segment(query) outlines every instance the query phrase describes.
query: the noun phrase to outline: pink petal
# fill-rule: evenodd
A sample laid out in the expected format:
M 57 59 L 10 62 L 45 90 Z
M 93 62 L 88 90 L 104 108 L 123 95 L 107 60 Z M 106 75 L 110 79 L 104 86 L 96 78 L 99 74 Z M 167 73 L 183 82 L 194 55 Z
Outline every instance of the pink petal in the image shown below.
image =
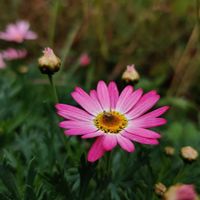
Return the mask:
M 33 40 L 37 38 L 37 34 L 31 31 L 28 31 L 25 36 L 25 39 L 32 40 Z
M 124 131 L 123 136 L 133 141 L 143 144 L 147 144 L 156 145 L 160 143 L 155 139 L 152 139 L 146 138 L 131 134 L 127 132 L 125 132 Z
M 102 107 L 104 111 L 109 111 L 110 109 L 110 98 L 107 85 L 106 85 L 104 81 L 99 81 L 97 87 L 97 92 L 98 98 Z
M 109 151 L 113 149 L 117 144 L 117 138 L 115 134 L 107 134 L 104 136 L 103 145 L 104 149 L 107 151 Z
M 147 118 L 145 117 L 150 118 L 158 117 L 166 112 L 169 108 L 169 106 L 164 106 L 159 108 L 155 110 L 153 110 L 153 111 L 146 114 L 141 117 L 145 118 Z
M 136 135 L 142 137 L 155 139 L 153 138 L 159 138 L 161 137 L 160 134 L 157 133 L 151 130 L 149 130 L 141 128 L 135 128 L 130 126 L 126 128 L 126 131 L 130 133 L 131 134 Z
M 83 121 L 92 121 L 94 117 L 86 112 L 85 111 L 73 106 L 65 104 L 56 104 L 55 106 L 58 111 L 57 112 L 59 115 L 67 119 L 77 119 Z
M 93 122 L 81 121 L 73 121 L 69 120 L 67 121 L 63 121 L 59 123 L 59 126 L 62 128 L 69 129 L 73 128 L 71 129 L 76 128 L 83 128 L 87 127 L 86 128 L 88 127 L 92 129 L 93 128 L 97 129 L 96 128 L 92 123 Z
M 94 138 L 95 137 L 104 135 L 104 133 L 100 130 L 90 133 L 88 133 L 82 136 L 83 139 Z
M 8 38 L 7 34 L 3 33 L 5 32 L 0 32 L 0 39 L 4 40 L 8 40 Z
M 90 93 L 91 98 L 95 99 L 94 100 L 99 102 L 96 90 L 91 90 Z
M 163 118 L 145 118 L 143 119 L 142 117 L 134 120 L 133 121 L 134 127 L 149 128 L 155 127 L 163 125 L 167 123 L 167 120 Z
M 70 128 L 69 130 L 65 130 L 64 133 L 67 135 L 83 135 L 93 133 L 98 129 L 96 129 L 93 127 L 85 127 L 87 128 L 83 127 L 85 128 Z
M 104 155 L 105 151 L 102 144 L 103 140 L 103 137 L 98 137 L 94 143 L 93 144 L 88 153 L 87 160 L 90 162 L 94 162 L 99 159 Z
M 141 89 L 139 89 L 135 91 L 128 97 L 126 98 L 128 99 L 124 99 L 126 100 L 122 103 L 121 107 L 120 112 L 125 113 L 127 113 L 132 107 L 133 109 L 133 107 L 138 101 L 141 97 L 143 92 L 143 90 Z
M 123 107 L 126 102 L 129 98 L 133 91 L 133 87 L 129 85 L 125 87 L 123 91 L 122 91 L 120 95 L 116 106 L 116 111 L 117 109 L 120 113 L 123 109 Z
M 75 93 L 74 91 L 72 94 L 72 96 L 76 102 L 80 104 L 86 111 L 93 115 L 97 115 L 100 112 L 102 112 L 102 109 L 98 101 L 92 98 L 85 92 L 80 88 L 77 88 Z
M 28 30 L 30 26 L 30 24 L 26 21 L 19 21 L 16 23 L 16 27 L 15 28 L 21 33 L 26 33 Z
M 130 140 L 126 138 L 121 135 L 117 135 L 117 140 L 122 149 L 123 149 L 129 152 L 133 152 L 135 149 L 134 145 L 133 144 Z
M 153 95 L 148 98 L 147 99 L 145 95 L 144 99 L 143 96 L 140 100 L 135 106 L 129 113 L 127 113 L 128 118 L 130 119 L 134 119 L 140 116 L 153 107 L 157 102 L 160 98 L 160 96 L 158 95 Z
M 110 96 L 110 99 L 111 109 L 115 109 L 119 96 L 119 93 L 116 83 L 112 81 L 112 82 L 109 83 L 108 88 Z
M 156 90 L 152 90 L 143 95 L 142 99 L 140 99 L 142 100 L 140 101 L 145 100 L 153 96 L 157 95 L 157 94 Z

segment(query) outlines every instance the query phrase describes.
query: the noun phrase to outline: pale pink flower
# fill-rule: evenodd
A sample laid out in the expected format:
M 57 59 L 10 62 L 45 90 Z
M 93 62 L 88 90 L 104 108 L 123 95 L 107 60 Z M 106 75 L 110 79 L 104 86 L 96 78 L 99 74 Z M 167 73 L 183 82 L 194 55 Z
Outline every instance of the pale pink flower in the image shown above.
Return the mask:
M 2 56 L 2 54 L 0 54 L 0 69 L 4 69 L 6 66 L 6 65 Z
M 84 53 L 80 56 L 79 61 L 81 66 L 86 66 L 90 64 L 90 58 L 88 54 L 86 53 Z
M 164 196 L 164 200 L 197 200 L 198 198 L 197 194 L 195 190 L 194 185 L 188 184 L 176 184 L 178 185 L 174 185 L 170 187 L 167 191 Z
M 25 21 L 19 21 L 14 24 L 11 24 L 7 25 L 6 30 L 4 32 L 0 32 L 0 39 L 4 40 L 9 41 L 20 43 L 21 43 L 25 40 L 33 40 L 37 38 L 37 34 L 34 32 L 29 30 L 30 26 L 31 25 L 27 22 Z
M 157 138 L 161 138 L 159 134 L 152 130 L 147 129 L 166 124 L 166 119 L 158 117 L 161 115 L 170 107 L 164 106 L 153 111 L 146 113 L 149 110 L 156 104 L 160 97 L 155 91 L 151 91 L 143 95 L 143 90 L 141 89 L 134 90 L 130 85 L 126 86 L 120 95 L 116 83 L 111 81 L 107 86 L 104 81 L 98 81 L 97 90 L 91 90 L 89 95 L 85 91 L 78 87 L 72 93 L 73 98 L 83 109 L 78 108 L 67 104 L 56 104 L 57 114 L 67 119 L 59 124 L 60 127 L 66 129 L 64 132 L 67 135 L 81 135 L 83 139 L 97 137 L 88 154 L 88 161 L 93 162 L 102 157 L 106 151 L 110 151 L 119 144 L 121 148 L 128 152 L 133 152 L 135 149 L 134 144 L 130 141 L 146 144 L 155 145 L 159 143 Z
M 8 61 L 12 60 L 21 59 L 26 57 L 27 55 L 27 51 L 25 49 L 21 49 L 19 50 L 12 48 L 10 48 L 6 50 L 2 52 L 1 51 L 2 57 L 6 60 L 10 60 Z

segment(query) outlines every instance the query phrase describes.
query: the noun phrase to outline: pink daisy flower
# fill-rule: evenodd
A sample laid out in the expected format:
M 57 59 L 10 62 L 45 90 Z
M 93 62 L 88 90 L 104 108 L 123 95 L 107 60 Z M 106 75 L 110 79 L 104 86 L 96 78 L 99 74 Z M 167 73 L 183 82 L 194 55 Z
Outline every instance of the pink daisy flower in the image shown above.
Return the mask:
M 25 49 L 17 50 L 13 48 L 8 48 L 8 49 L 2 52 L 2 57 L 6 60 L 13 60 L 25 58 L 27 55 L 27 51 Z
M 33 40 L 37 38 L 37 34 L 32 31 L 29 30 L 30 26 L 30 24 L 28 22 L 24 21 L 19 21 L 14 24 L 11 24 L 7 25 L 5 32 L 0 32 L 0 39 L 8 41 L 12 41 L 14 42 L 21 43 L 25 40 Z
M 87 157 L 88 161 L 93 162 L 102 157 L 106 151 L 110 151 L 118 145 L 127 152 L 133 152 L 135 149 L 133 142 L 138 142 L 144 144 L 156 145 L 160 136 L 159 134 L 152 130 L 147 129 L 166 124 L 166 119 L 158 117 L 168 110 L 169 106 L 164 106 L 153 111 L 146 113 L 149 110 L 156 104 L 160 97 L 155 91 L 151 91 L 143 95 L 142 89 L 134 90 L 132 86 L 126 86 L 120 95 L 116 83 L 111 81 L 107 86 L 104 81 L 98 81 L 97 90 L 91 90 L 89 95 L 85 91 L 78 87 L 72 93 L 73 98 L 83 109 L 78 108 L 67 104 L 56 104 L 57 114 L 67 119 L 59 124 L 60 127 L 65 129 L 64 133 L 67 135 L 81 135 L 83 139 L 98 137 L 90 149 Z

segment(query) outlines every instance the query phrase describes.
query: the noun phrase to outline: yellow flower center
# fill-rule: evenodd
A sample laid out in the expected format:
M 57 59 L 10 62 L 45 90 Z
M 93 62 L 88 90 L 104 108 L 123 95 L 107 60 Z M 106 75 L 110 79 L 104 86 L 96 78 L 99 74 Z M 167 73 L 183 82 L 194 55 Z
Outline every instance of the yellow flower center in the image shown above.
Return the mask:
M 106 133 L 108 133 L 117 134 L 127 126 L 128 122 L 128 121 L 125 116 L 119 113 L 120 112 L 113 111 L 109 111 L 111 112 L 103 112 L 97 115 L 95 119 L 94 118 L 94 123 L 96 127 Z

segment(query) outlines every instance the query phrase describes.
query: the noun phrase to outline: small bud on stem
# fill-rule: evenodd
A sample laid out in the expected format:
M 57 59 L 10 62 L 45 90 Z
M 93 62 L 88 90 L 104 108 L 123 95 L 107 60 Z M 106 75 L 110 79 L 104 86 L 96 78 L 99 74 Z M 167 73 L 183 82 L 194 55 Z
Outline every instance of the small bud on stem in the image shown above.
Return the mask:
M 48 47 L 44 49 L 43 53 L 44 55 L 38 59 L 39 67 L 40 71 L 44 74 L 51 74 L 51 75 L 58 71 L 59 71 L 61 63 L 61 60 L 56 56 L 51 48 Z

